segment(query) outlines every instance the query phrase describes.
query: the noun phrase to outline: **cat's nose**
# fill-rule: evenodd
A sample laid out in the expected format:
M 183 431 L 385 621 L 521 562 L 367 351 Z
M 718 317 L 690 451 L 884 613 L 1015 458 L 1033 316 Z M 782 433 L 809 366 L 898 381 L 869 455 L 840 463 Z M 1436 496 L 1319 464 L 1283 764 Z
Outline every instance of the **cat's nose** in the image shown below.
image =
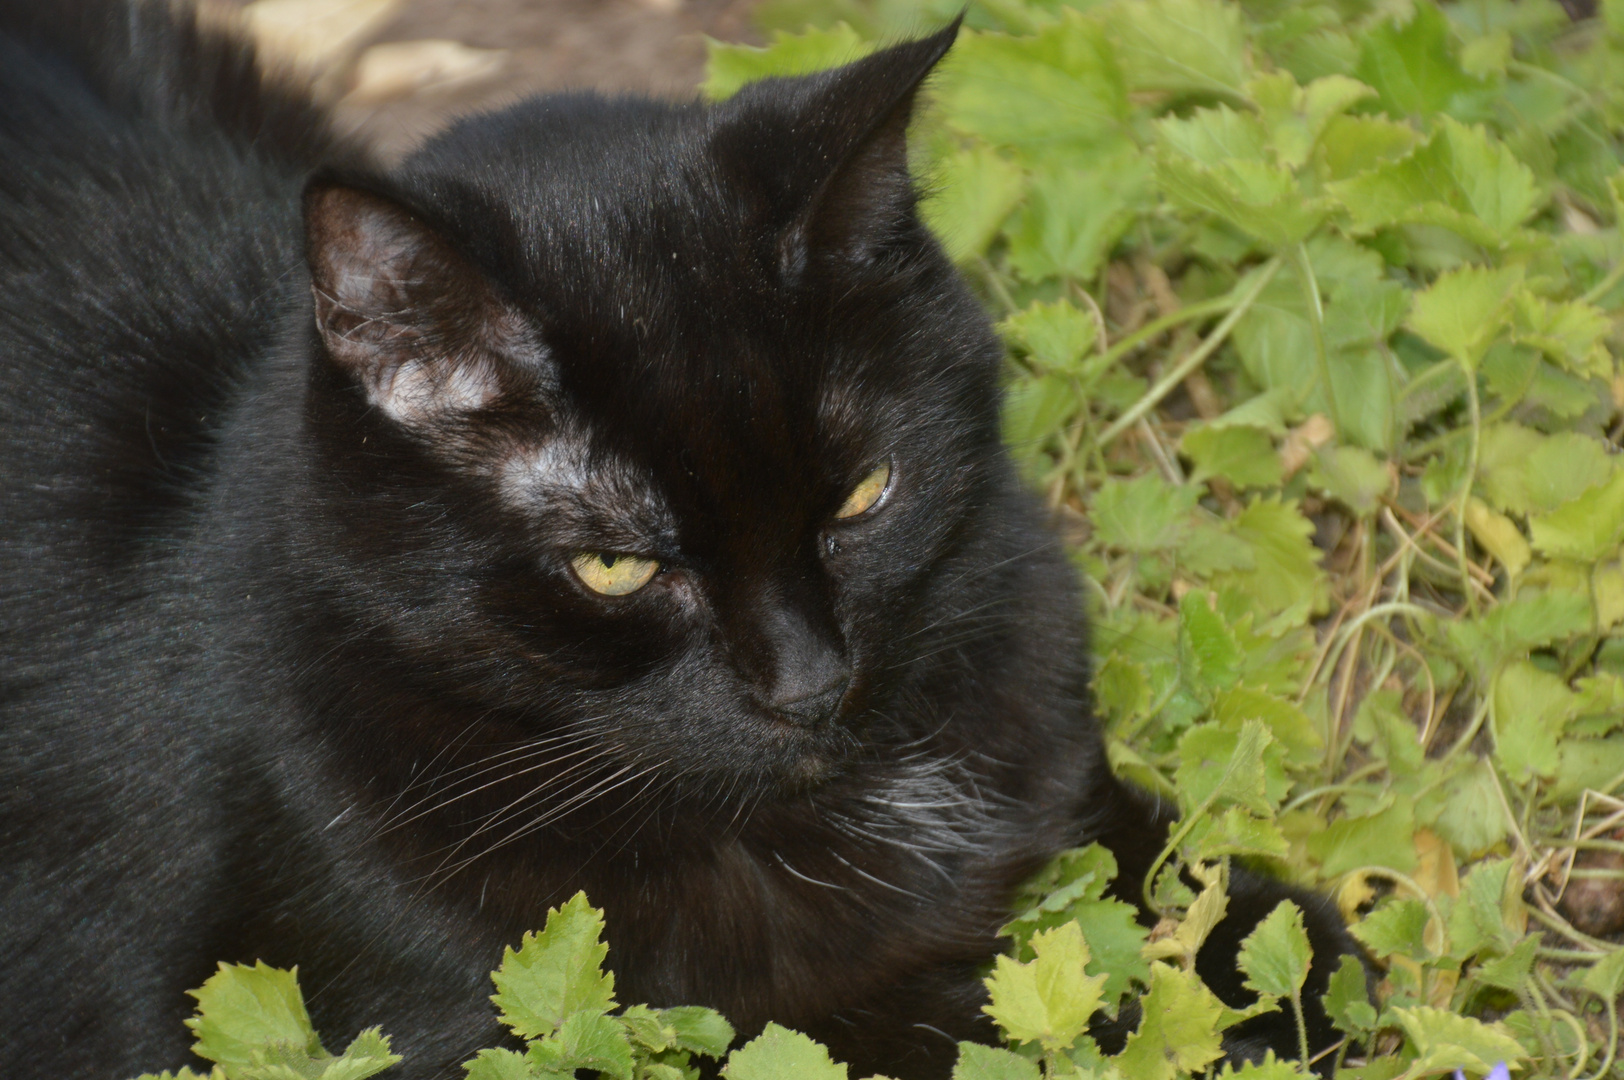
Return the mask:
M 826 685 L 794 700 L 769 702 L 769 707 L 789 721 L 801 726 L 816 727 L 832 719 L 837 713 L 851 682 L 850 675 L 843 672 Z

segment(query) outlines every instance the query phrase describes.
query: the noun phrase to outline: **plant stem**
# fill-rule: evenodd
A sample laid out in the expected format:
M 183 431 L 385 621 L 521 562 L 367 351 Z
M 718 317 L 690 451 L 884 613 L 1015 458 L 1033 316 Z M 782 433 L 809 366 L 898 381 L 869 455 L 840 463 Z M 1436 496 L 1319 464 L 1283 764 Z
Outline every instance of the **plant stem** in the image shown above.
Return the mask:
M 1169 371 L 1143 396 L 1106 429 L 1097 440 L 1100 445 L 1108 444 L 1143 417 L 1195 370 L 1219 347 L 1239 320 L 1251 307 L 1261 292 L 1282 265 L 1277 256 L 1265 264 L 1219 325 L 1193 350 Z M 1132 336 L 1118 343 L 1111 351 L 1123 350 L 1135 340 Z M 1186 317 L 1192 308 L 1177 313 Z
M 1336 428 L 1340 431 L 1343 422 L 1338 409 L 1325 340 L 1323 302 L 1305 244 L 1300 242 L 1291 249 L 1292 258 L 1306 302 L 1315 348 L 1315 358 L 1328 412 Z

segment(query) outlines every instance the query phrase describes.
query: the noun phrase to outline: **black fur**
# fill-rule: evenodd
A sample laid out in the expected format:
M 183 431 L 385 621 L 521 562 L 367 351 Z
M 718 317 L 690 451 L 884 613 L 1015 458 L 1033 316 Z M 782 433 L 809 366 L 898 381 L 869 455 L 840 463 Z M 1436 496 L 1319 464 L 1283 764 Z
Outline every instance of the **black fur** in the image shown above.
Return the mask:
M 904 136 L 915 88 L 952 42 L 952 29 L 823 76 L 758 83 L 719 107 L 576 95 L 542 98 L 460 123 L 390 175 L 327 134 L 316 109 L 260 78 L 249 50 L 158 9 L 103 0 L 0 0 L 0 512 L 0 710 L 0 1073 L 121 1078 L 187 1062 L 186 996 L 222 959 L 298 966 L 314 1020 L 335 1046 L 366 1024 L 393 1033 L 406 1077 L 452 1076 L 475 1048 L 498 1042 L 487 975 L 503 948 L 580 888 L 606 910 L 620 1000 L 717 1006 L 748 1035 L 770 1018 L 810 1032 L 863 1075 L 945 1077 L 960 1038 L 991 1040 L 980 980 L 1015 884 L 1063 846 L 1103 839 L 1136 883 L 1165 835 L 1166 816 L 1111 777 L 1088 705 L 1081 604 L 1072 572 L 999 446 L 999 347 L 983 314 L 914 215 Z M 1309 910 L 1317 991 L 1348 939 L 1324 902 L 1237 871 L 1231 915 L 1201 963 L 1211 986 L 1240 1001 L 1234 943 L 1285 894 Z M 607 599 L 582 586 L 569 562 L 581 550 L 649 555 L 663 568 L 642 591 Z M 881 505 L 849 521 L 833 517 L 851 488 L 883 461 L 893 476 Z M 1290 1018 L 1274 1018 L 1233 1044 L 1296 1051 Z M 1316 1046 L 1333 1034 L 1311 1005 Z

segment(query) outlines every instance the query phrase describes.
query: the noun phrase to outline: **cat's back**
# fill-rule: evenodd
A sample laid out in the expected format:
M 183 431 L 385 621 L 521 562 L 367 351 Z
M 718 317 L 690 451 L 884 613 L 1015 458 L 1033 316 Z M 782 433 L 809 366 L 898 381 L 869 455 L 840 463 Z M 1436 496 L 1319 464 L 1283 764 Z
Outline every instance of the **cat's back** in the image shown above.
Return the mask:
M 174 539 L 212 468 L 212 451 L 238 392 L 265 354 L 292 289 L 305 289 L 299 246 L 297 191 L 308 168 L 334 149 L 318 112 L 295 95 L 264 84 L 249 49 L 154 5 L 72 0 L 48 5 L 0 0 L 0 197 L 0 516 L 0 578 L 15 583 L 59 563 L 61 573 L 100 572 Z

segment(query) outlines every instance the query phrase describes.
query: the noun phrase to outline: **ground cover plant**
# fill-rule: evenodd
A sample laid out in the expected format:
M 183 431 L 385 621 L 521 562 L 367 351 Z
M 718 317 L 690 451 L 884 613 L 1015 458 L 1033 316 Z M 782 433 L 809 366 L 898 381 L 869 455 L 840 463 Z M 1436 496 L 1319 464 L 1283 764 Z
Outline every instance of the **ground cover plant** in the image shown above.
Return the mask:
M 1102 891 L 1116 869 L 1101 848 L 1067 853 L 1027 888 L 1007 929 L 1011 950 L 988 975 L 991 1012 L 1009 1048 L 964 1046 L 956 1076 L 964 1080 L 1078 1077 L 1174 1080 L 1214 1064 L 1222 1028 L 1238 1020 L 1198 982 L 1192 959 L 1223 909 L 1228 859 L 1243 858 L 1335 895 L 1384 975 L 1374 1003 L 1350 960 L 1334 983 L 1329 1007 L 1350 1040 L 1332 1064 L 1351 1078 L 1484 1076 L 1502 1062 L 1518 1077 L 1622 1076 L 1617 1000 L 1624 985 L 1624 729 L 1624 168 L 1624 0 L 1578 22 L 1553 2 L 982 0 L 932 86 L 934 105 L 915 130 L 927 218 L 986 299 L 1010 347 L 1006 436 L 1068 537 L 1092 594 L 1097 698 L 1115 767 L 1184 811 L 1143 893 L 1162 921 L 1149 933 Z M 577 1067 L 619 1080 L 692 1076 L 695 1056 L 724 1057 L 733 1031 L 708 1010 L 616 1009 L 598 915 L 577 897 L 501 965 L 495 1003 L 529 1052 L 486 1051 L 468 1066 L 473 1079 L 570 1076 Z M 309 1030 L 291 973 L 225 967 L 199 992 L 198 1047 L 222 1078 L 366 1077 L 394 1061 L 376 1031 L 332 1057 Z M 752 77 L 824 67 L 953 17 L 958 0 L 773 0 L 761 10 L 769 47 L 713 46 L 707 94 L 721 98 Z M 1297 1011 L 1308 946 L 1289 902 L 1261 924 L 1241 955 L 1262 1007 Z M 843 1077 L 845 1069 L 804 1036 L 772 1027 L 725 1058 L 728 1080 Z M 1090 1015 L 1139 997 L 1145 1018 L 1120 1055 L 1104 1056 L 1084 1032 Z M 1230 1071 L 1262 1080 L 1308 1075 L 1295 1063 L 1271 1061 Z

